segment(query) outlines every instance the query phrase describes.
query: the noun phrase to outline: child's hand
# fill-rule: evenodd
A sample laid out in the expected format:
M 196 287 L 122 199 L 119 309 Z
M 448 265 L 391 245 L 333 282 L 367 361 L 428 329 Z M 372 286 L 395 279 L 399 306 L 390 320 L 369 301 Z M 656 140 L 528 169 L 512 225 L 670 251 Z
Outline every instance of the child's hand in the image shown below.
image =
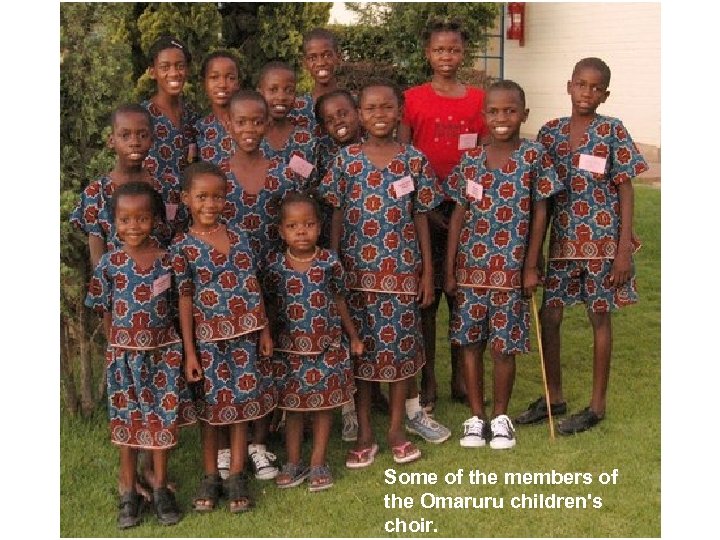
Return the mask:
M 630 279 L 632 267 L 631 258 L 631 250 L 619 250 L 613 262 L 610 278 L 610 284 L 617 288 L 621 287 Z
M 351 356 L 357 357 L 361 357 L 364 353 L 364 343 L 358 337 L 354 337 L 356 338 L 351 338 L 350 343 L 350 350 Z
M 455 276 L 451 273 L 446 273 L 445 281 L 444 286 L 444 290 L 447 295 L 454 297 L 457 291 L 457 282 Z
M 203 376 L 203 371 L 201 366 L 197 358 L 195 351 L 191 352 L 186 351 L 185 356 L 185 362 L 184 366 L 185 372 L 185 376 L 188 383 L 197 382 L 201 380 Z
M 423 309 L 429 306 L 433 303 L 434 299 L 434 287 L 429 275 L 424 274 L 421 278 L 418 287 L 417 295 L 418 299 L 419 307 Z
M 272 356 L 273 352 L 273 344 L 269 328 L 267 326 L 261 330 L 259 341 L 259 354 L 262 356 L 268 357 Z
M 523 286 L 523 295 L 528 298 L 532 296 L 537 288 L 540 284 L 540 275 L 537 267 L 527 267 L 523 269 L 523 276 L 522 280 Z

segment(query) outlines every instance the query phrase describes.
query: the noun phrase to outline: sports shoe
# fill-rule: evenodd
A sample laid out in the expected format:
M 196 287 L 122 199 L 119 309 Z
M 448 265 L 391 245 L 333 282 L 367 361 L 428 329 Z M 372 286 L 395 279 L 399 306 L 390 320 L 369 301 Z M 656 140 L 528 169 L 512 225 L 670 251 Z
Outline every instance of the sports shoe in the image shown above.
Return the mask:
M 218 472 L 222 480 L 228 479 L 229 474 L 231 455 L 229 447 L 224 449 L 219 449 L 217 456 L 217 464 Z
M 548 418 L 548 413 L 546 401 L 545 397 L 541 397 L 529 404 L 526 410 L 516 417 L 515 422 L 521 425 L 526 425 L 538 423 Z M 560 403 L 551 403 L 551 411 L 553 416 L 562 415 L 566 414 L 567 410 L 567 405 L 564 401 Z
M 353 411 L 346 412 L 342 414 L 342 440 L 347 442 L 356 441 L 358 433 L 358 427 L 357 414 L 355 410 L 351 410 Z
M 263 480 L 267 480 L 274 479 L 278 474 L 278 469 L 275 464 L 277 457 L 272 453 L 267 451 L 265 445 L 261 444 L 250 444 L 248 447 L 248 452 L 250 460 L 256 479 Z
M 492 419 L 490 425 L 491 434 L 490 445 L 491 449 L 508 449 L 514 447 L 516 443 L 515 433 L 514 428 L 510 419 L 507 415 L 499 415 Z
M 298 486 L 307 478 L 310 472 L 310 469 L 301 463 L 296 464 L 286 463 L 283 467 L 281 472 L 276 475 L 276 484 L 278 488 L 284 489 Z
M 117 525 L 119 529 L 125 529 L 137 526 L 140 522 L 144 504 L 144 498 L 138 494 L 134 489 L 121 496 L 120 502 L 118 506 L 119 511 L 117 521 Z
M 564 435 L 569 435 L 579 433 L 587 430 L 598 424 L 603 418 L 598 415 L 588 407 L 577 413 L 572 415 L 558 424 L 558 431 Z
M 460 445 L 463 447 L 480 447 L 485 446 L 486 442 L 485 435 L 485 421 L 476 416 L 474 416 L 463 422 L 464 434 L 460 439 Z
M 422 409 L 417 412 L 413 418 L 405 417 L 405 427 L 406 431 L 418 435 L 428 442 L 433 443 L 441 443 L 447 440 L 451 435 L 451 431 L 446 427 L 440 424 L 435 420 L 427 415 Z

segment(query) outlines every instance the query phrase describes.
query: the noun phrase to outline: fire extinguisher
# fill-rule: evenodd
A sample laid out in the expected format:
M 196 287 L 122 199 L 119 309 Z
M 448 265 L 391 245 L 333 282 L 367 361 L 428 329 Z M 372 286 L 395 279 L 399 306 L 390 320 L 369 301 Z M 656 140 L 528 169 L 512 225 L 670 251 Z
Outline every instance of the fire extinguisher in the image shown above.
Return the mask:
M 524 46 L 524 20 L 525 2 L 510 2 L 508 5 L 508 11 L 510 23 L 507 30 L 506 37 L 509 40 L 519 40 L 519 45 Z

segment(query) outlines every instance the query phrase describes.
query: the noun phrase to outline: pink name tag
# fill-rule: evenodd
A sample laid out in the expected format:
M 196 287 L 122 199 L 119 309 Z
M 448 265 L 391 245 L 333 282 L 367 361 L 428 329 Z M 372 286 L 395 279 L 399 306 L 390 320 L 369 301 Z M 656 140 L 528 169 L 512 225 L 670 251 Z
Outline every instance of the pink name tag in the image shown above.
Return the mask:
M 169 274 L 164 274 L 154 280 L 153 285 L 153 297 L 157 296 L 161 294 L 171 286 L 171 274 L 167 273 Z
M 410 176 L 406 176 L 398 180 L 393 182 L 392 185 L 397 199 L 415 190 L 414 182 Z
M 304 178 L 308 178 L 312 172 L 314 166 L 310 163 L 304 159 L 296 155 L 293 155 L 289 163 L 289 167 Z
M 478 133 L 465 133 L 459 135 L 458 150 L 463 150 L 476 147 L 477 145 Z
M 469 180 L 467 184 L 467 194 L 471 197 L 477 200 L 481 200 L 483 196 L 483 187 L 480 183 L 470 180 Z
M 166 203 L 165 208 L 166 216 L 166 220 L 169 221 L 173 221 L 175 218 L 178 208 L 178 204 L 172 203 Z
M 606 162 L 607 158 L 585 154 L 581 154 L 579 158 L 579 168 L 585 170 L 595 173 L 601 174 L 605 174 Z

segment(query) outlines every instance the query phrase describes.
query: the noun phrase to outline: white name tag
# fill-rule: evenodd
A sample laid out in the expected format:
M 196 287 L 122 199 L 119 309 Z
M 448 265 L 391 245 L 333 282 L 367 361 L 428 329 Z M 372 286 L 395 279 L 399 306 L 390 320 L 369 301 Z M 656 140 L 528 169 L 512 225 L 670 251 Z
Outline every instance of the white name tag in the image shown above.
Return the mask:
M 467 184 L 467 194 L 471 197 L 477 200 L 481 200 L 483 196 L 483 187 L 480 183 L 470 180 L 469 180 Z
M 296 155 L 293 155 L 289 163 L 289 167 L 304 178 L 308 178 L 312 172 L 314 166 L 310 163 L 304 159 Z
M 601 174 L 605 174 L 606 162 L 607 158 L 585 154 L 581 154 L 579 158 L 579 168 L 585 170 L 595 173 Z
M 178 204 L 172 203 L 166 203 L 165 207 L 166 219 L 168 221 L 173 221 L 175 218 L 178 208 Z
M 396 198 L 399 198 L 415 190 L 414 182 L 410 176 L 406 176 L 392 183 L 395 193 Z
M 169 274 L 164 274 L 154 280 L 153 285 L 153 297 L 157 296 L 161 294 L 171 286 L 171 274 L 167 273 Z
M 463 150 L 476 147 L 477 145 L 478 133 L 465 133 L 465 134 L 459 134 L 458 150 Z

